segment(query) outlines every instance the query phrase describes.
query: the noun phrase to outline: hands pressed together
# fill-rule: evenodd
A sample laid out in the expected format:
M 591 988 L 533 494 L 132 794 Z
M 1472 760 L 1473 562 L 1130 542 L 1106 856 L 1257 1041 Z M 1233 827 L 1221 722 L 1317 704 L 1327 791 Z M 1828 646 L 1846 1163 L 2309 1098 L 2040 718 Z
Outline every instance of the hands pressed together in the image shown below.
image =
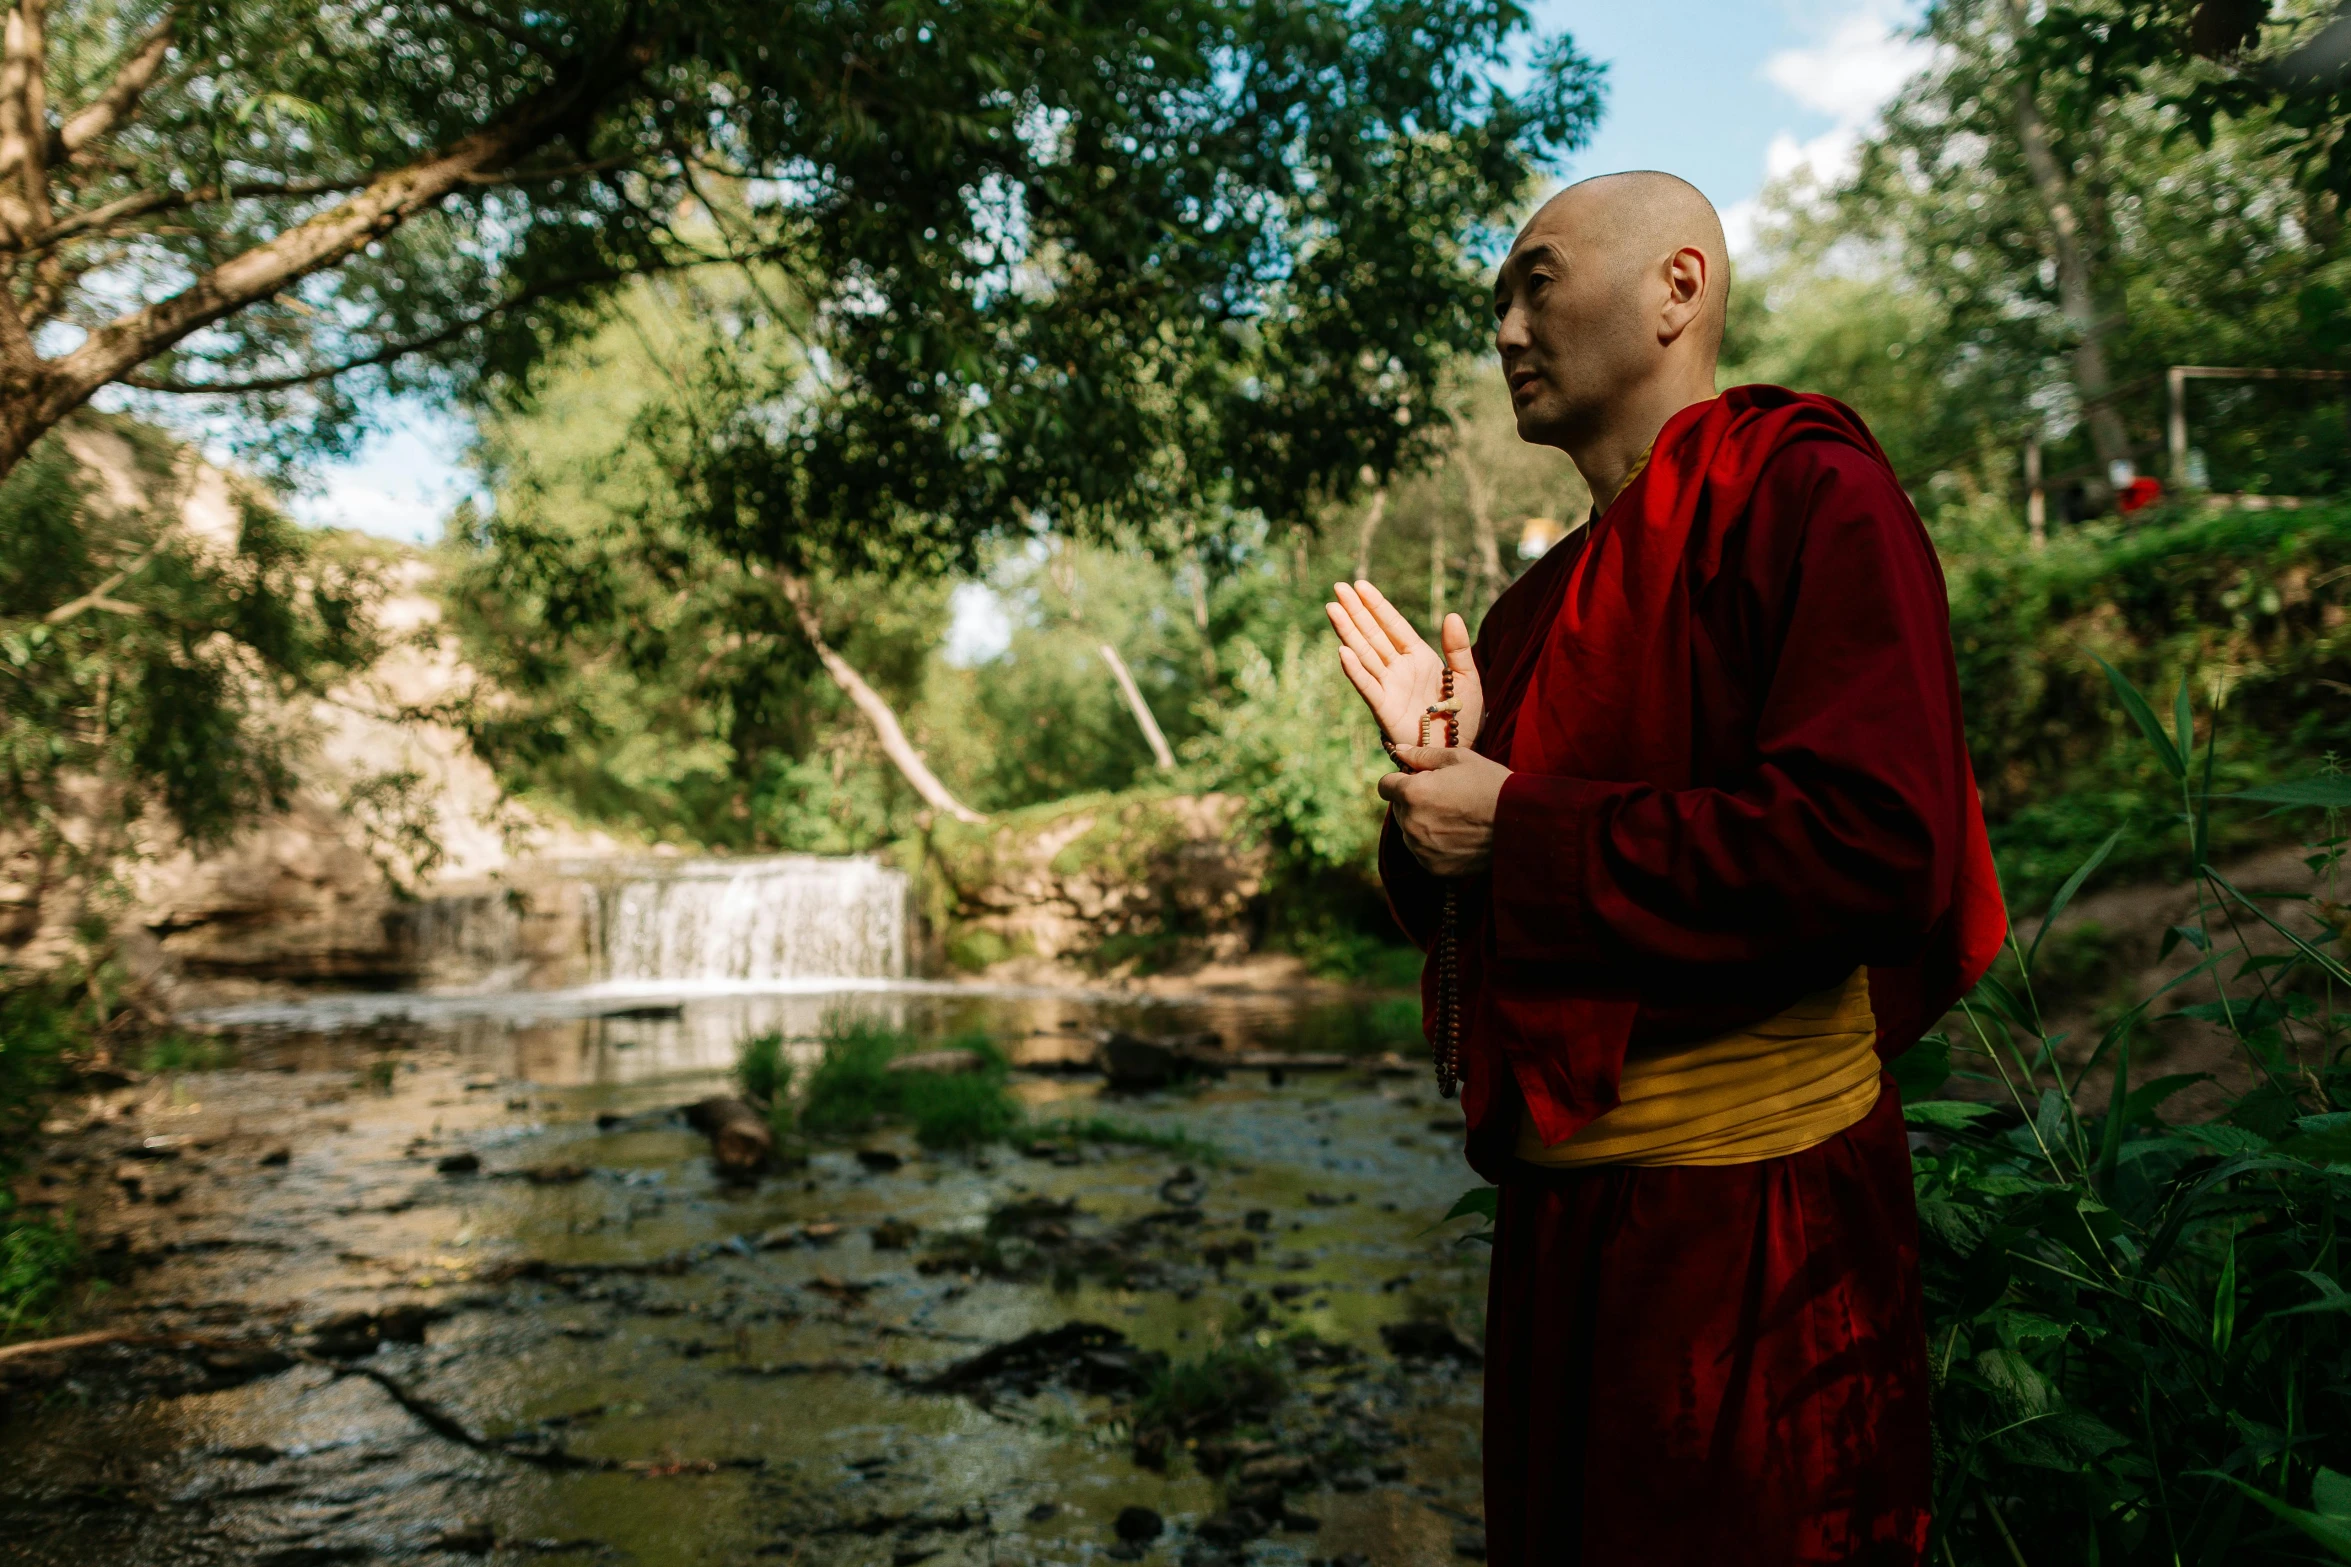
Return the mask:
M 1474 874 L 1491 861 L 1494 818 L 1507 768 L 1471 750 L 1483 717 L 1482 691 L 1462 617 L 1448 614 L 1441 630 L 1442 652 L 1431 648 L 1371 583 L 1337 584 L 1326 612 L 1341 643 L 1340 664 L 1380 724 L 1387 751 L 1403 770 L 1384 777 L 1378 785 L 1413 856 L 1432 874 L 1449 877 Z M 1453 671 L 1453 697 L 1459 704 L 1457 746 L 1418 745 L 1423 718 L 1440 700 L 1446 669 Z M 1431 739 L 1442 739 L 1442 723 L 1430 724 Z

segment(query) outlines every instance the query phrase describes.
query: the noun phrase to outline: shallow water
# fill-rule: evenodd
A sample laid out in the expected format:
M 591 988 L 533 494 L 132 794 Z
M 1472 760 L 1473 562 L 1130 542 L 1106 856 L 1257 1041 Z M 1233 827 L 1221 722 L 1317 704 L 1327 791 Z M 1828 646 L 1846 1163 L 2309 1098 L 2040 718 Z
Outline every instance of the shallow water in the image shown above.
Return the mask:
M 103 1347 L 37 1375 L 21 1365 L 0 1433 L 0 1560 L 56 1564 L 574 1559 L 661 1563 L 1079 1563 L 1105 1558 L 1120 1508 L 1149 1506 L 1170 1525 L 1141 1560 L 1444 1562 L 1476 1515 L 1476 1370 L 1390 1356 L 1380 1326 L 1445 1314 L 1475 1337 L 1484 1257 L 1431 1225 L 1471 1179 L 1425 1074 L 1250 1075 L 1102 1105 L 1098 1078 L 1018 1077 L 1024 1099 L 1183 1133 L 1221 1149 L 1193 1200 L 1171 1153 L 1089 1145 L 1079 1160 L 924 1154 L 899 1132 L 865 1140 L 906 1160 L 877 1172 L 848 1145 L 818 1145 L 807 1167 L 741 1189 L 715 1179 L 703 1138 L 657 1112 L 724 1088 L 736 1038 L 771 1026 L 805 1039 L 835 1007 L 875 1013 L 931 1039 L 978 1028 L 1003 1041 L 1075 1028 L 1218 1029 L 1236 1047 L 1418 1055 L 1410 1004 L 1256 996 L 1164 1003 L 901 985 L 841 992 L 695 994 L 674 1017 L 593 1015 L 662 997 L 346 998 L 306 1010 L 227 1017 L 236 1066 L 118 1092 L 56 1141 L 42 1191 L 99 1218 L 103 1258 L 121 1281 L 94 1322 L 180 1341 Z M 1321 1528 L 1275 1533 L 1227 1553 L 1192 1533 L 1225 1494 L 1180 1451 L 1162 1474 L 1136 1465 L 1120 1398 L 1051 1381 L 973 1397 L 917 1384 L 985 1347 L 1073 1321 L 1100 1323 L 1180 1360 L 1238 1335 L 1275 1348 L 1303 1331 L 1326 1343 L 1258 1434 L 1316 1461 L 1289 1504 Z M 1052 1284 L 918 1268 L 928 1252 L 1020 1198 L 1074 1199 L 1087 1234 L 1124 1236 L 1132 1265 Z M 422 1342 L 324 1349 L 314 1329 L 342 1312 L 427 1307 Z M 762 1240 L 829 1223 L 837 1239 L 765 1250 Z M 916 1227 L 907 1249 L 876 1246 L 886 1220 Z M 265 1341 L 292 1354 L 282 1369 L 233 1346 Z M 439 1161 L 467 1152 L 480 1169 L 444 1175 Z M 1255 1260 L 1210 1260 L 1244 1235 Z

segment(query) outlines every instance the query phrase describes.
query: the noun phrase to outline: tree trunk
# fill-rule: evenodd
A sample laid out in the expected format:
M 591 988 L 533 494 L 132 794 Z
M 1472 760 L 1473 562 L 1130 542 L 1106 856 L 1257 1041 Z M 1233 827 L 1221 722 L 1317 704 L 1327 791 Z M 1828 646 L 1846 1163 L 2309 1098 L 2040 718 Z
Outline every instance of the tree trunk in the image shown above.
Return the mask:
M 1172 770 L 1176 765 L 1172 752 L 1156 719 L 1124 661 L 1110 643 L 1101 643 L 1098 648 L 1111 669 L 1137 723 L 1153 753 L 1156 765 L 1160 770 Z
M 2057 158 L 2030 76 L 2020 71 L 2014 87 L 2016 128 L 2025 164 L 2048 226 L 2051 256 L 2057 273 L 2061 310 L 2076 340 L 2072 355 L 2075 377 L 2094 451 L 2103 470 L 2133 460 L 2127 430 L 2113 403 L 2107 344 L 2120 312 L 2101 313 L 2086 229 L 2070 175 Z M 2025 0 L 2007 0 L 2013 32 L 2020 40 L 2031 28 Z
M 887 756 L 926 803 L 968 824 L 980 824 L 987 819 L 960 802 L 931 771 L 898 722 L 891 707 L 824 638 L 803 579 L 779 570 L 775 576 L 801 627 L 831 677 L 871 723 Z
M 1491 514 L 1491 494 L 1468 448 L 1468 427 L 1457 413 L 1451 417 L 1454 432 L 1453 459 L 1462 476 L 1470 508 L 1479 585 L 1472 607 L 1482 613 L 1497 598 L 1506 582 Z
M 1355 577 L 1358 581 L 1369 580 L 1372 547 L 1383 521 L 1388 499 L 1388 489 L 1381 485 L 1374 493 L 1360 525 Z

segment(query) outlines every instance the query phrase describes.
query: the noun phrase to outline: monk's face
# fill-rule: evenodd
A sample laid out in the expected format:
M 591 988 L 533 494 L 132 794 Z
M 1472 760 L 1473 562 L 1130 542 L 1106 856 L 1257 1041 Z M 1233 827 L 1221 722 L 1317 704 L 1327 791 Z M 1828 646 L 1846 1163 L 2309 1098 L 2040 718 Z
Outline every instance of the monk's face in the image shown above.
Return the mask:
M 1657 350 L 1654 335 L 1645 329 L 1638 269 L 1624 265 L 1596 231 L 1594 206 L 1573 191 L 1546 206 L 1518 237 L 1496 278 L 1497 345 L 1522 440 L 1563 447 L 1602 417 L 1612 401 L 1648 372 Z

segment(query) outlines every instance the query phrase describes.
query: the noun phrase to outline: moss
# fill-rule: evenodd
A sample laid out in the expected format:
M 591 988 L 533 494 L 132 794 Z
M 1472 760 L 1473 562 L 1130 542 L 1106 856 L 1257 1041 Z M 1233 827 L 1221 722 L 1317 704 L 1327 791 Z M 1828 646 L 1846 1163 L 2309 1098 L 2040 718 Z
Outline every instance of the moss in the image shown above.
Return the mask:
M 1138 1430 L 1159 1427 L 1188 1437 L 1224 1430 L 1241 1421 L 1268 1414 L 1289 1389 L 1284 1357 L 1250 1343 L 1222 1345 L 1199 1357 L 1173 1361 L 1155 1374 L 1134 1408 L 1134 1423 Z

